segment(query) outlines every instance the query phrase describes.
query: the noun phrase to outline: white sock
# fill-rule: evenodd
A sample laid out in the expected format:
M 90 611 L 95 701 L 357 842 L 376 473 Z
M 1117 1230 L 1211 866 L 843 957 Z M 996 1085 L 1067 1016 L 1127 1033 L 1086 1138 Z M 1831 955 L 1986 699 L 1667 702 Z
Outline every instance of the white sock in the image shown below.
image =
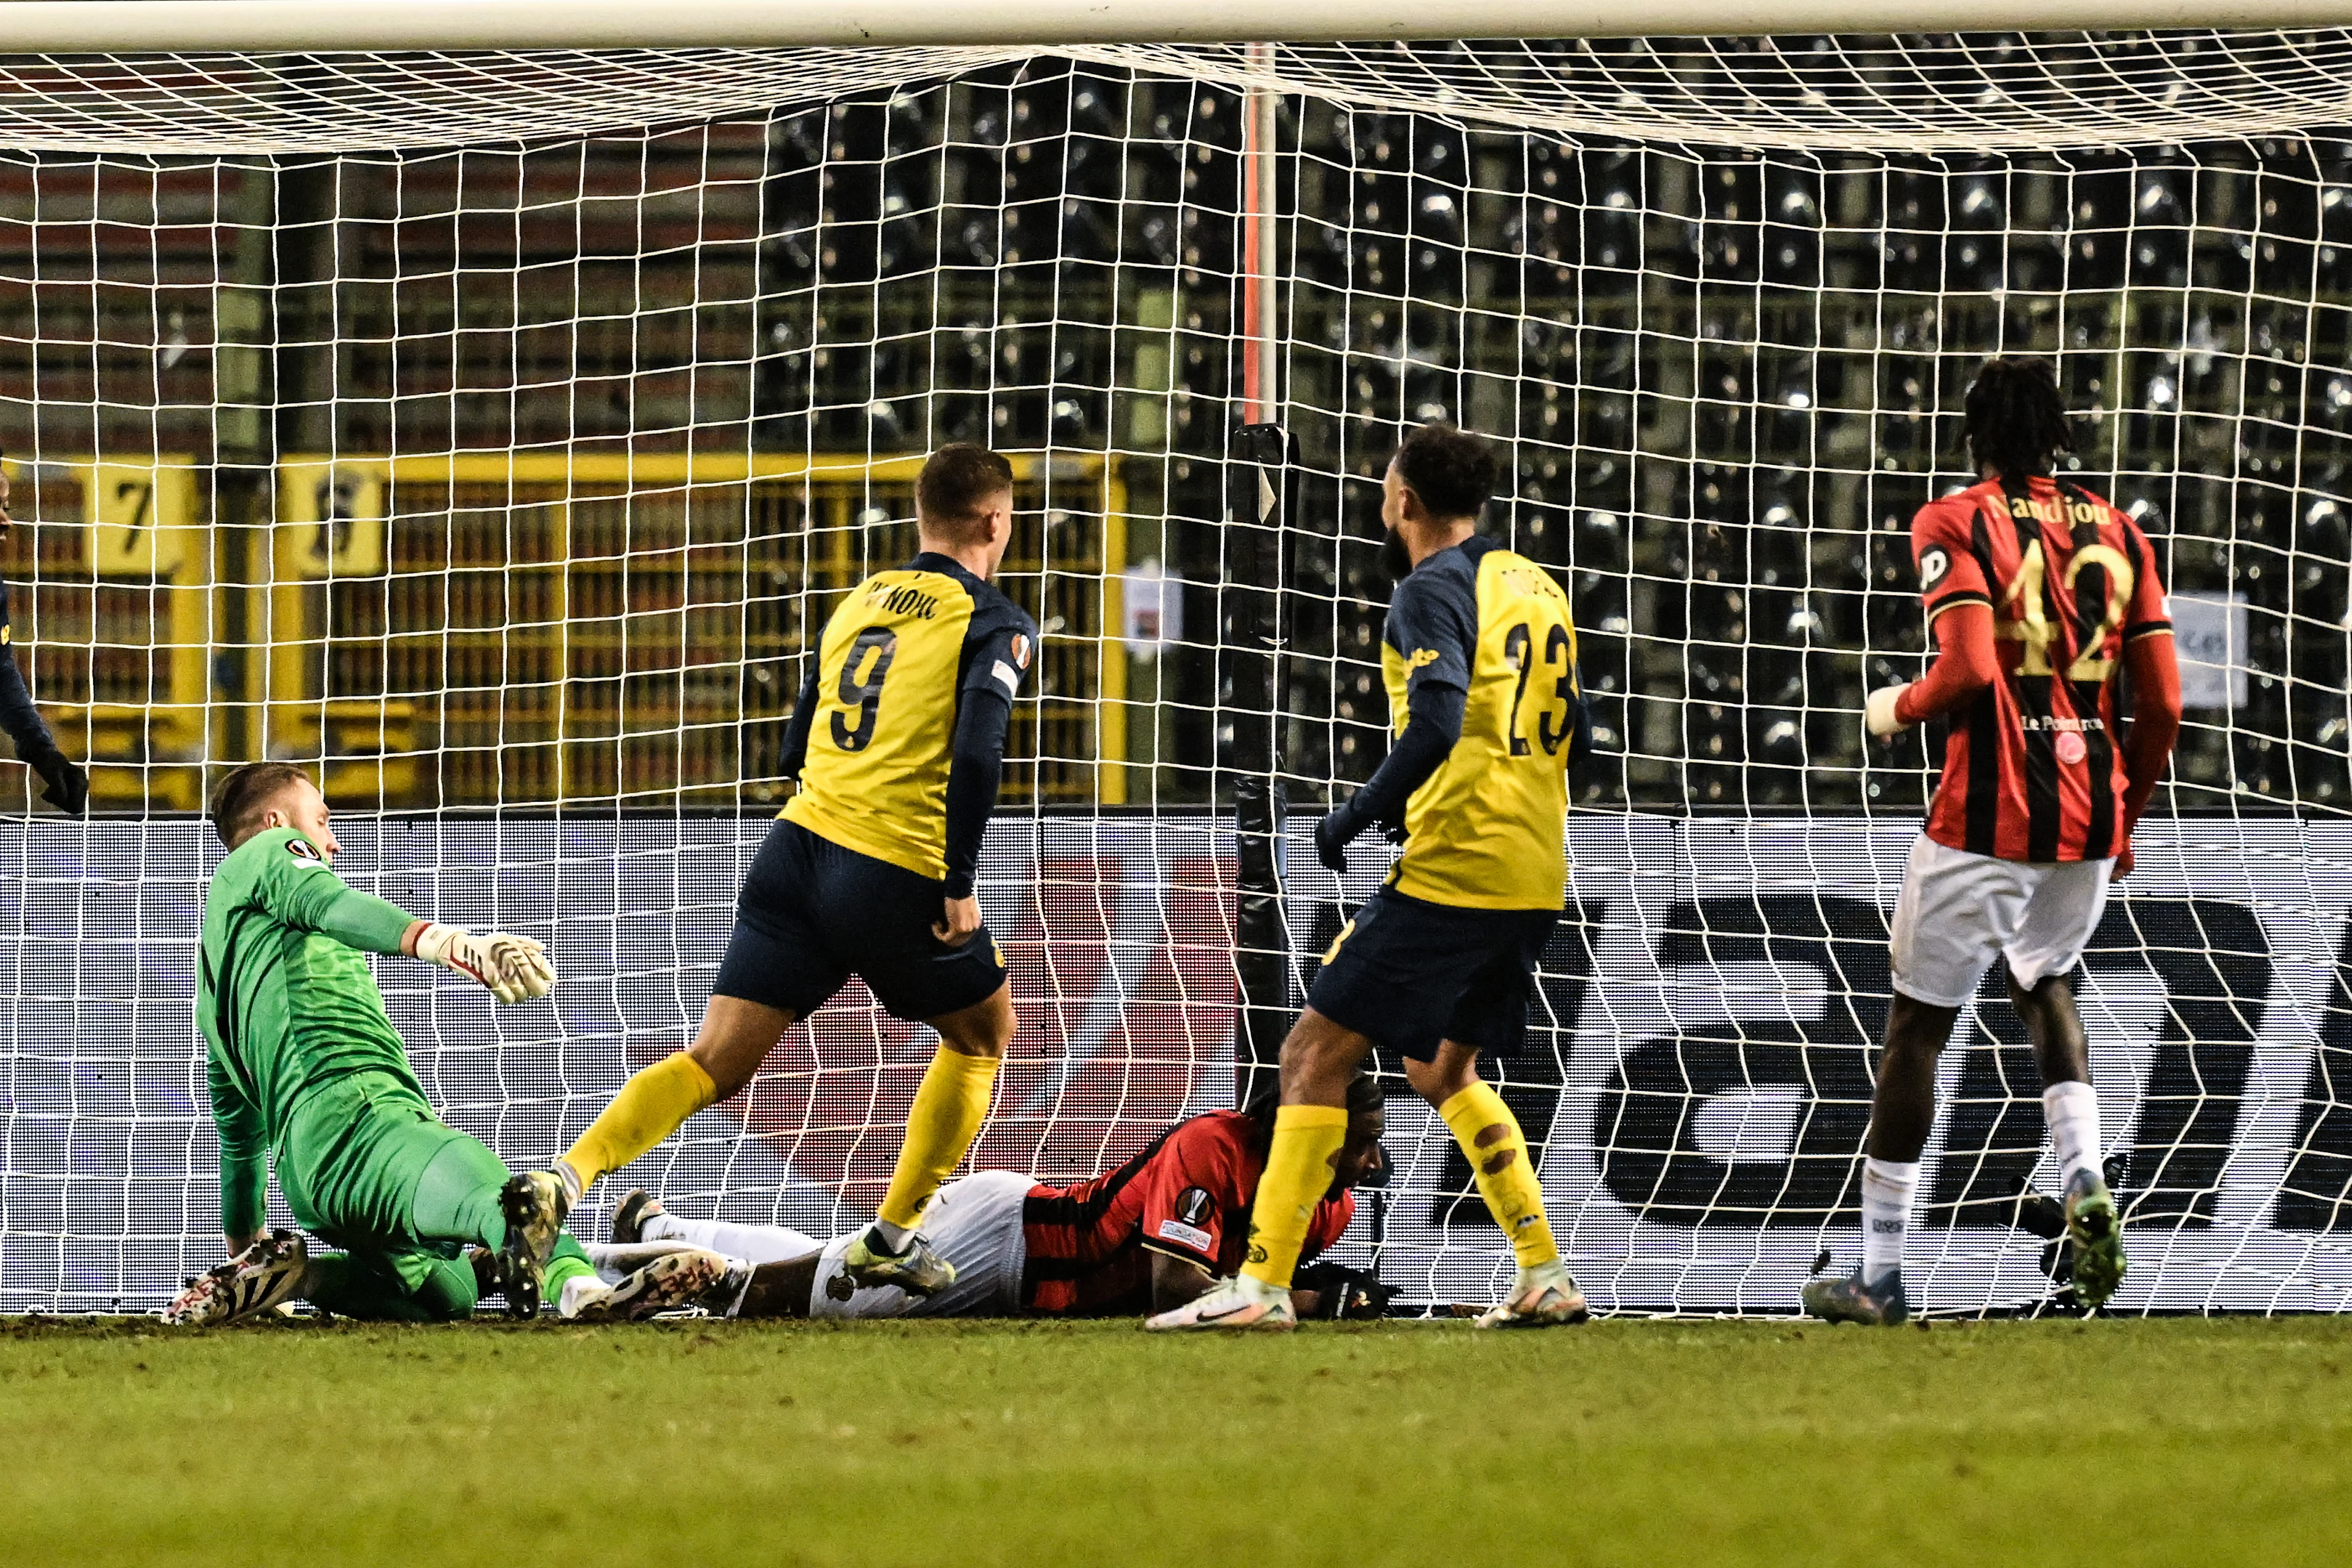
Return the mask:
M 1871 1286 L 1900 1268 L 1909 1210 L 1920 1178 L 1921 1166 L 1918 1163 L 1898 1163 L 1865 1158 L 1861 1185 L 1864 1226 L 1863 1282 Z
M 645 1240 L 677 1241 L 755 1264 L 793 1261 L 823 1251 L 823 1242 L 790 1227 L 686 1219 L 667 1213 L 647 1218 L 641 1233 Z
M 2059 1165 L 2061 1190 L 2079 1170 L 2102 1177 L 2098 1101 L 2095 1090 L 2089 1083 L 2063 1080 L 2046 1088 L 2042 1100 Z
M 877 1216 L 872 1224 L 872 1232 L 887 1249 L 894 1254 L 905 1251 L 908 1233 L 906 1229 Z
M 594 1300 L 610 1294 L 612 1289 L 598 1279 L 584 1276 L 575 1276 L 565 1280 L 561 1291 L 558 1304 L 560 1316 L 566 1319 L 574 1318 Z

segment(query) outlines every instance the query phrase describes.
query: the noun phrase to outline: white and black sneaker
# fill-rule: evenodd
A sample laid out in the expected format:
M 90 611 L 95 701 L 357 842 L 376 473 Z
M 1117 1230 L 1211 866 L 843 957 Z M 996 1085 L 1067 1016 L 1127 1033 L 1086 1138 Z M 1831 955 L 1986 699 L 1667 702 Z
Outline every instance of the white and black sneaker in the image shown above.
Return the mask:
M 272 1311 L 297 1295 L 308 1268 L 307 1246 L 300 1235 L 278 1229 L 255 1241 L 240 1255 L 188 1281 L 183 1292 L 163 1310 L 163 1321 L 175 1326 L 205 1327 L 229 1324 Z

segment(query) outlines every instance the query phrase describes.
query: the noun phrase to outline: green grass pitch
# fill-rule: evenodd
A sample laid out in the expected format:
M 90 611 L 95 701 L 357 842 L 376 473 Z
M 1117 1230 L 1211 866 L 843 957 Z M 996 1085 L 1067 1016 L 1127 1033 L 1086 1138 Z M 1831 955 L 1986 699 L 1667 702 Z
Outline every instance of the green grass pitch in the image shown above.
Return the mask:
M 2280 1564 L 2352 1562 L 2352 1321 L 2309 1319 L 1999 1323 L 1873 1331 L 1789 1323 L 1606 1321 L 1576 1331 L 1491 1336 L 1455 1323 L 1312 1326 L 1291 1337 L 1165 1341 L 1120 1324 L 668 1324 L 591 1329 L 485 1322 L 454 1329 L 313 1325 L 176 1334 L 147 1323 L 15 1322 L 0 1328 L 0 1452 L 6 1453 L 5 1560 L 19 1564 L 1510 1564 L 1852 1563 Z

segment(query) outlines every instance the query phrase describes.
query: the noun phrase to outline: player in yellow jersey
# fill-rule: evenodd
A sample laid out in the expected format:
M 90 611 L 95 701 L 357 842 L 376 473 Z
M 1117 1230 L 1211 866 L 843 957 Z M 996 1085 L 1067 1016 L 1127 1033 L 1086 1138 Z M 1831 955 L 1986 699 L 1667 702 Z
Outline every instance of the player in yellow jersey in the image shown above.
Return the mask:
M 1524 1035 L 1533 970 L 1561 910 L 1565 890 L 1566 766 L 1589 736 L 1568 597 L 1547 570 L 1474 531 L 1498 477 L 1490 444 L 1449 426 L 1423 426 L 1408 435 L 1384 477 L 1385 565 L 1399 580 L 1388 615 L 1381 657 L 1397 739 L 1374 777 L 1318 826 L 1317 843 L 1325 865 L 1344 872 L 1346 845 L 1376 823 L 1404 833 L 1406 847 L 1385 884 L 1339 934 L 1280 1054 L 1283 1103 L 1253 1210 L 1249 1248 L 1237 1278 L 1190 1304 L 1149 1320 L 1152 1330 L 1282 1328 L 1296 1322 L 1289 1289 L 1307 1224 L 1346 1134 L 1345 1088 L 1376 1042 L 1403 1056 L 1409 1079 L 1454 1131 L 1518 1264 L 1515 1288 L 1479 1324 L 1517 1328 L 1582 1321 L 1586 1303 L 1558 1254 L 1524 1135 L 1507 1104 L 1475 1072 L 1479 1051 L 1512 1049 Z
M 765 840 L 741 889 L 736 922 L 698 1037 L 688 1048 L 637 1073 L 557 1165 L 573 1195 L 654 1147 L 695 1112 L 742 1089 L 788 1026 L 819 1006 L 856 973 L 893 1016 L 929 1024 L 941 1041 L 914 1100 L 897 1166 L 874 1225 L 847 1249 L 844 1268 L 857 1283 L 929 1294 L 953 1283 L 955 1270 L 915 1233 L 926 1205 L 968 1149 L 985 1115 L 1001 1058 L 1016 1027 L 1000 951 L 983 926 L 972 885 L 981 842 L 995 801 L 1012 705 L 1037 642 L 1034 622 L 989 584 L 1012 531 L 1012 468 L 1002 457 L 974 445 L 943 447 L 926 462 L 917 483 L 919 553 L 905 568 L 876 574 L 850 593 L 829 620 L 791 722 L 782 770 L 800 784 Z

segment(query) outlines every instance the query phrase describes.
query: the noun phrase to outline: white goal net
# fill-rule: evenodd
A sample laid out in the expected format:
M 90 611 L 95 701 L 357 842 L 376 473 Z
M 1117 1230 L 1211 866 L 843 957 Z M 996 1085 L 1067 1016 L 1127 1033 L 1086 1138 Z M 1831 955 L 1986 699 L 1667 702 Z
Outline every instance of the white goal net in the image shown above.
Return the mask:
M 0 1310 L 150 1309 L 218 1253 L 215 1150 L 191 1006 L 208 781 L 258 756 L 315 762 L 344 819 L 345 875 L 422 914 L 541 935 L 563 977 L 553 1001 L 509 1010 L 397 963 L 379 973 L 436 1103 L 516 1164 L 557 1153 L 629 1075 L 691 1036 L 726 934 L 735 887 L 783 792 L 775 763 L 814 629 L 849 584 L 911 553 L 911 478 L 931 444 L 982 439 L 1013 457 L 1020 513 L 1005 584 L 1044 630 L 980 884 L 1023 1023 L 974 1163 L 1070 1180 L 1130 1155 L 1178 1115 L 1231 1101 L 1250 953 L 1234 802 L 1272 782 L 1287 795 L 1286 1004 L 1390 852 L 1368 840 L 1339 884 L 1305 839 L 1316 813 L 1384 753 L 1377 477 L 1404 425 L 1442 416 L 1495 435 L 1512 475 L 1487 523 L 1570 584 L 1601 754 L 1577 780 L 1572 889 L 1523 1050 L 1489 1067 L 1539 1149 L 1553 1223 L 1596 1306 L 1642 1311 L 1789 1312 L 1819 1256 L 1857 1253 L 1855 1176 L 1887 986 L 1885 921 L 1931 775 L 1920 743 L 1864 752 L 1862 693 L 1922 662 L 1906 525 L 1962 473 L 1959 395 L 1987 353 L 2049 354 L 2083 422 L 2078 479 L 2138 516 L 2167 569 L 2189 704 L 2179 755 L 2080 982 L 2108 1142 L 2134 1240 L 2123 1310 L 2338 1310 L 2352 1297 L 2352 568 L 2351 36 L 2212 33 L 1323 45 L 0 58 L 0 427 L 16 523 L 2 550 L 16 656 L 65 751 L 90 765 L 92 819 L 58 819 L 8 763 L 0 793 Z M 782 1046 L 752 1086 L 625 1173 L 688 1213 L 842 1228 L 871 1211 L 929 1046 L 855 986 Z M 2034 1194 L 2053 1187 L 2031 1056 L 1992 980 L 1948 1055 L 1909 1276 L 1931 1310 L 2032 1310 L 2053 1295 Z M 1391 1173 L 1341 1247 L 1420 1305 L 1491 1300 L 1510 1262 L 1450 1140 L 1388 1058 Z M 1262 380 L 1295 451 L 1270 515 L 1232 506 L 1245 389 Z M 1252 364 L 1250 301 L 1271 290 L 1271 354 Z

